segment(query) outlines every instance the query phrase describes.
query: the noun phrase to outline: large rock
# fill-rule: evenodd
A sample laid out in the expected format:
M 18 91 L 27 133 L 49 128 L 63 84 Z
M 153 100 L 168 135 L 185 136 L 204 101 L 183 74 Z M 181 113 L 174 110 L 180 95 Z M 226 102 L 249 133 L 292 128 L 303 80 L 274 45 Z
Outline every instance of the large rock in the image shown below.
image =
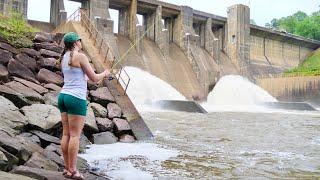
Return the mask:
M 12 53 L 8 51 L 4 50 L 1 50 L 0 48 L 0 64 L 7 65 L 10 59 L 12 59 Z
M 128 120 L 118 118 L 114 118 L 113 121 L 114 122 L 116 127 L 118 131 L 124 131 L 131 130 L 130 126 L 127 121 Z
M 21 83 L 26 86 L 34 90 L 40 94 L 42 95 L 48 92 L 48 89 L 45 88 L 40 85 L 34 83 L 17 77 L 14 77 L 14 80 Z
M 0 42 L 0 49 L 6 50 L 14 54 L 18 54 L 19 52 L 17 49 L 10 45 L 2 42 Z
M 62 54 L 63 50 L 63 48 L 58 45 L 54 43 L 35 43 L 34 46 L 34 48 L 38 50 L 38 51 L 42 49 L 44 49 L 56 52 L 57 53 Z
M 34 152 L 32 156 L 24 165 L 29 167 L 42 169 L 54 171 L 58 171 L 59 168 L 57 164 L 56 164 L 52 161 L 48 159 L 41 154 L 37 152 Z
M 58 98 L 59 92 L 57 91 L 51 91 L 53 92 L 46 93 L 44 96 L 44 98 L 45 104 L 52 105 L 56 107 L 58 107 Z
M 61 87 L 56 85 L 57 84 L 48 83 L 50 84 L 45 84 L 44 87 L 50 90 L 57 91 L 61 91 L 62 88 Z
M 20 94 L 22 94 L 26 99 L 30 100 L 32 104 L 39 103 L 44 103 L 44 98 L 38 93 L 30 88 L 27 87 L 20 83 L 15 81 L 11 81 L 11 82 L 5 84 L 5 86 L 6 86 L 12 89 Z
M 111 131 L 113 131 L 114 124 L 115 123 L 107 118 L 96 118 L 96 121 L 100 132 Z
M 108 117 L 108 112 L 106 108 L 105 108 L 101 105 L 97 103 L 90 103 L 88 106 L 92 108 L 94 113 L 95 117 L 105 118 Z
M 64 164 L 63 157 L 60 156 L 56 154 L 56 153 L 49 150 L 44 150 L 43 153 L 44 157 L 45 157 L 50 160 L 57 164 L 61 170 L 64 168 Z
M 93 101 L 100 104 L 105 107 L 106 107 L 108 103 L 113 102 L 115 101 L 114 97 L 111 94 L 107 87 L 101 87 L 96 90 L 92 90 L 91 89 L 90 94 L 92 98 L 92 102 Z
M 32 126 L 40 128 L 42 130 L 46 131 L 54 127 L 54 126 L 60 122 L 61 118 L 60 111 L 55 107 L 51 105 L 41 104 L 32 104 L 34 105 L 22 107 L 22 110 L 25 115 L 27 119 L 29 124 Z
M 43 57 L 54 58 L 59 59 L 61 55 L 61 54 L 56 52 L 44 49 L 42 49 L 39 51 L 40 53 Z
M 63 77 L 55 73 L 44 68 L 42 68 L 37 75 L 37 77 L 40 82 L 47 83 L 52 83 L 56 84 L 60 86 L 62 86 L 63 82 Z
M 37 63 L 35 59 L 30 57 L 27 55 L 23 53 L 19 53 L 21 54 L 16 55 L 15 59 L 25 66 L 29 68 L 32 71 L 36 71 L 37 67 Z
M 59 145 L 52 143 L 50 145 L 45 148 L 45 150 L 47 150 L 55 153 L 60 156 L 62 156 L 62 151 L 60 145 Z
M 86 136 L 82 133 L 80 137 L 80 142 L 79 146 L 80 150 L 79 148 L 80 153 L 84 153 L 87 146 L 90 145 L 91 145 L 91 143 Z
M 34 180 L 36 179 L 32 178 L 26 176 L 20 175 L 9 173 L 2 171 L 0 171 L 0 179 L 7 180 Z
M 2 85 L 0 85 L 0 95 L 10 100 L 10 101 L 14 103 L 14 105 L 18 107 L 18 108 L 22 108 L 24 106 L 29 105 L 32 103 L 21 94 L 17 92 L 6 86 Z
M 0 81 L 1 81 L 7 82 L 9 79 L 9 75 L 8 77 L 9 73 L 7 69 L 4 65 L 0 64 Z
M 21 134 L 20 134 L 17 136 L 28 140 L 39 145 L 41 145 L 41 142 L 39 137 L 38 136 L 31 133 L 26 132 Z
M 113 118 L 117 117 L 121 117 L 122 112 L 121 109 L 117 104 L 113 103 L 109 103 L 107 106 L 108 113 L 108 117 L 112 119 Z
M 59 145 L 60 145 L 60 139 L 56 137 L 50 135 L 42 132 L 40 131 L 35 130 L 31 131 L 31 133 L 39 137 L 41 141 L 41 145 L 42 147 L 46 147 L 52 143 Z
M 135 142 L 135 139 L 132 135 L 124 134 L 120 136 L 119 141 L 123 143 L 131 143 Z
M 118 139 L 113 133 L 109 132 L 101 132 L 103 133 L 93 134 L 94 144 L 112 144 L 117 142 L 118 140 Z
M 95 118 L 94 113 L 91 107 L 88 107 L 87 110 L 87 114 L 85 118 L 85 126 L 84 130 L 86 131 L 93 132 L 91 131 L 95 132 L 98 132 L 98 129 Z
M 20 52 L 24 53 L 33 58 L 39 58 L 40 57 L 40 53 L 37 51 L 33 49 L 27 48 L 22 48 L 21 47 Z
M 23 78 L 24 79 L 31 81 L 35 83 L 39 84 L 39 82 L 36 78 L 32 71 L 30 69 L 19 62 L 17 60 L 11 59 L 8 64 L 8 70 L 11 75 Z
M 0 151 L 5 155 L 8 160 L 6 165 L 7 165 L 6 167 L 7 169 L 3 171 L 9 171 L 11 170 L 13 166 L 15 166 L 19 164 L 19 159 L 15 156 L 7 151 L 1 147 L 0 146 Z
M 0 127 L 3 129 L 10 131 L 10 129 L 21 130 L 22 130 L 27 123 L 27 119 L 21 113 L 17 107 L 10 101 L 4 97 L 2 96 L 0 96 L 0 116 L 1 118 L 0 123 Z
M 54 71 L 58 70 L 57 64 L 57 60 L 54 58 L 40 58 L 37 62 L 38 66 L 40 66 L 40 68 L 45 68 L 49 70 Z
M 0 170 L 2 171 L 6 171 L 9 167 L 8 168 L 9 164 L 9 161 L 5 154 L 1 151 L 0 152 Z
M 51 33 L 39 32 L 35 35 L 34 42 L 41 42 L 39 43 L 46 42 L 53 42 L 53 37 Z

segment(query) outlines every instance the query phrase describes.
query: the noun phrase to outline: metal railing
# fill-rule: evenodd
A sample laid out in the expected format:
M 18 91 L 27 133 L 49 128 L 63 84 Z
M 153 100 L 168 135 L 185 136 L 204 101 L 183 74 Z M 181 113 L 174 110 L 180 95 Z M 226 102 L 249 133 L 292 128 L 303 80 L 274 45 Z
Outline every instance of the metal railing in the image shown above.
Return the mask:
M 86 30 L 89 34 L 89 38 L 94 40 L 92 41 L 94 41 L 93 45 L 97 48 L 100 55 L 104 58 L 103 61 L 105 63 L 111 68 L 111 71 L 116 68 L 118 69 L 117 74 L 114 74 L 118 83 L 124 88 L 124 92 L 125 94 L 131 80 L 128 74 L 122 66 L 119 61 L 115 56 L 109 44 L 102 34 L 99 31 L 95 25 L 90 19 L 87 14 L 85 9 L 78 9 L 78 10 L 68 17 L 65 23 L 69 21 L 76 21 L 81 23 L 86 29 Z M 126 80 L 120 75 L 124 75 L 123 74 L 126 76 Z

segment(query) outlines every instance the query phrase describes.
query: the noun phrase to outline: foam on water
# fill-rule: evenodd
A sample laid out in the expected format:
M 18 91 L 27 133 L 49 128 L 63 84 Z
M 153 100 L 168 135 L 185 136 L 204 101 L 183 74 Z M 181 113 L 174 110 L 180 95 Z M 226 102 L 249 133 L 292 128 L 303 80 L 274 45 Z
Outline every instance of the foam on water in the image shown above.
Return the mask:
M 116 179 L 152 179 L 153 175 L 147 172 L 149 171 L 142 170 L 136 167 L 145 168 L 152 166 L 160 166 L 155 168 L 161 168 L 161 162 L 173 157 L 177 156 L 179 152 L 174 150 L 165 149 L 156 144 L 148 143 L 134 143 L 130 144 L 124 143 L 115 143 L 117 144 L 99 145 L 90 145 L 85 154 L 80 154 L 79 156 L 87 160 L 90 166 L 94 168 L 98 168 L 100 172 L 105 172 L 106 176 Z
M 170 85 L 164 81 L 156 77 L 147 72 L 135 67 L 125 67 L 126 72 L 130 75 L 131 80 L 127 90 L 127 92 L 130 98 L 139 111 L 154 111 L 149 105 L 153 102 L 161 100 L 186 100 L 186 98 L 174 88 Z M 121 76 L 124 77 L 126 76 Z
M 277 102 L 277 100 L 273 97 L 270 94 L 260 87 L 251 82 L 247 79 L 241 76 L 237 75 L 229 75 L 221 78 L 218 82 L 211 93 L 208 95 L 207 102 L 200 104 L 208 111 L 251 111 L 255 112 L 260 111 L 269 111 L 270 109 L 263 106 L 262 104 L 266 102 Z

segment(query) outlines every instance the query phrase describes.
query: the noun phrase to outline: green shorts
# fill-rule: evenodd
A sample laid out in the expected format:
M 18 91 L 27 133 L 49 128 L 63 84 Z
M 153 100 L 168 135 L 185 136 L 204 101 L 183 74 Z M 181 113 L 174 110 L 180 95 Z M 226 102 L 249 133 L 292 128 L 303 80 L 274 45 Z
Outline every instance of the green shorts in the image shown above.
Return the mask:
M 67 112 L 67 114 L 78 115 L 82 116 L 86 116 L 87 110 L 87 105 L 86 100 L 81 99 L 71 95 L 60 93 L 58 99 L 58 107 L 61 113 Z

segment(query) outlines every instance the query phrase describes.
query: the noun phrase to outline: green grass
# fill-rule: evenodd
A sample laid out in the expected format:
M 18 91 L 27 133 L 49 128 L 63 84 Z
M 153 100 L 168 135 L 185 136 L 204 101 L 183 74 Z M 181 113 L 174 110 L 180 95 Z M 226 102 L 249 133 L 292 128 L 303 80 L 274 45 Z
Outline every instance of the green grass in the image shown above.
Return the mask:
M 299 67 L 293 69 L 287 70 L 284 72 L 284 76 L 320 76 L 320 48 L 311 54 L 310 53 L 309 57 L 300 64 Z
M 27 47 L 31 47 L 33 45 L 32 40 L 34 37 L 34 33 L 38 30 L 34 28 L 27 24 L 26 20 L 23 18 L 21 14 L 13 13 L 11 13 L 10 17 L 6 17 L 1 14 L 0 15 L 0 36 L 4 37 L 9 43 L 17 48 Z

